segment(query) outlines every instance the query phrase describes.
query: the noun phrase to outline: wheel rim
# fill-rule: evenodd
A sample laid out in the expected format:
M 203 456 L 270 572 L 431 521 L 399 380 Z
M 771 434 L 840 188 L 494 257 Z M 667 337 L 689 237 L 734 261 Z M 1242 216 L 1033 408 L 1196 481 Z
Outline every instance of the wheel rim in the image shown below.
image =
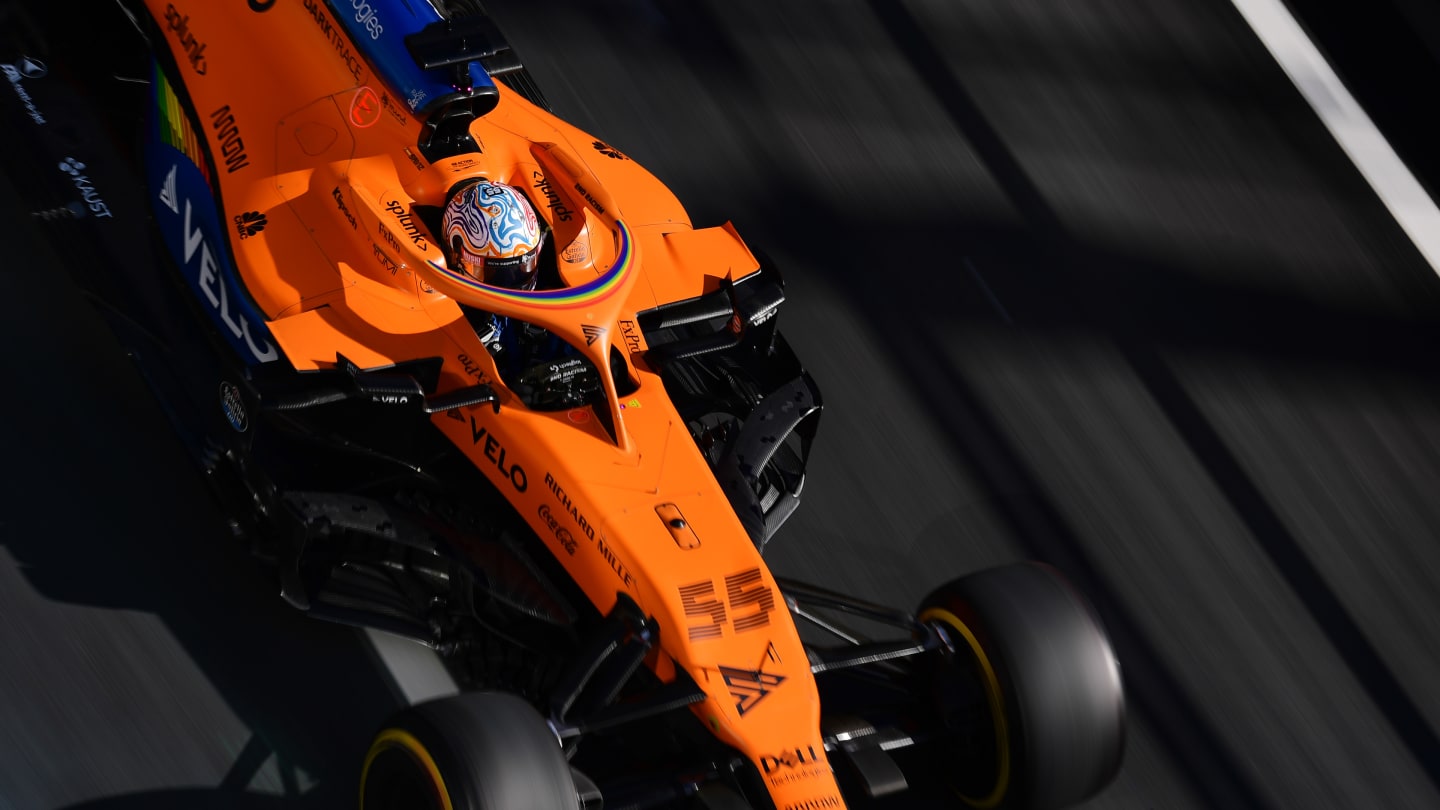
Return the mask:
M 438 766 L 423 744 L 411 734 L 402 729 L 385 729 L 376 738 L 365 758 L 360 787 L 360 810 L 402 810 L 409 807 L 418 810 L 454 810 L 449 794 Z
M 979 810 L 989 810 L 998 806 L 1006 796 L 1009 787 L 1011 764 L 1009 739 L 1010 735 L 1005 712 L 1005 701 L 995 669 L 988 656 L 973 633 L 954 613 L 939 607 L 931 607 L 922 612 L 918 618 L 922 622 L 939 622 L 951 628 L 963 638 L 969 647 L 979 670 L 993 724 L 996 763 L 994 787 L 984 795 L 969 795 L 958 787 L 955 792 L 966 804 Z

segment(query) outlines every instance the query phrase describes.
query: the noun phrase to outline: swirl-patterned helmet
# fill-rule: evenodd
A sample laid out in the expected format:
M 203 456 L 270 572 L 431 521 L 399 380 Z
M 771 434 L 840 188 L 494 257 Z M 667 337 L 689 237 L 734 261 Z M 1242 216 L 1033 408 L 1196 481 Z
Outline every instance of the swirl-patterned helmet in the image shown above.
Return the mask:
M 481 179 L 464 186 L 452 194 L 443 213 L 442 229 L 452 263 L 482 283 L 514 289 L 534 289 L 537 265 L 543 237 L 534 209 L 524 196 L 508 185 Z

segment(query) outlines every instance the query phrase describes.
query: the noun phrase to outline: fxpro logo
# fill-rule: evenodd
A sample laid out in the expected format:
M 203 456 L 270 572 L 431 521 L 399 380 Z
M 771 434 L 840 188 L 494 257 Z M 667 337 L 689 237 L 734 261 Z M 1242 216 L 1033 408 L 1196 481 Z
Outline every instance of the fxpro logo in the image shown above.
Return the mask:
M 181 264 L 187 272 L 195 272 L 200 291 L 216 312 L 224 325 L 235 338 L 243 340 L 251 355 L 260 363 L 269 362 L 278 358 L 278 351 L 264 338 L 257 338 L 250 332 L 250 321 L 239 312 L 229 298 L 228 287 L 221 275 L 210 241 L 192 215 L 193 206 L 189 198 L 176 199 L 175 186 L 171 179 L 175 176 L 178 166 L 172 166 L 161 191 L 161 201 L 174 212 L 183 207 L 182 253 Z
M 42 125 L 46 123 L 46 119 L 38 109 L 29 93 L 25 89 L 21 83 L 26 79 L 34 79 L 43 77 L 47 74 L 48 70 L 44 63 L 39 60 L 27 56 L 22 58 L 14 64 L 8 64 L 0 65 L 0 69 L 8 79 L 30 118 L 37 124 Z

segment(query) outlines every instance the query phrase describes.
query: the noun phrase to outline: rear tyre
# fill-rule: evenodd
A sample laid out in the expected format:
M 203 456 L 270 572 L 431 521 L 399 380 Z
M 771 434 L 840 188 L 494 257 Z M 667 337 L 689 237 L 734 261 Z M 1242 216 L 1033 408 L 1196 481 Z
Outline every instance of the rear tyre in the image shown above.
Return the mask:
M 936 771 L 955 775 L 951 786 L 966 806 L 984 809 L 1001 807 L 1040 810 L 1067 807 L 1092 796 L 1112 780 L 1121 762 L 1124 745 L 1124 702 L 1119 667 L 1106 634 L 1086 602 L 1053 568 L 1028 562 L 979 572 L 945 584 L 923 599 L 917 616 L 938 630 L 952 648 L 932 674 L 938 721 L 949 734 L 937 750 Z
M 360 810 L 516 810 L 577 810 L 580 805 L 571 771 L 556 736 L 535 709 L 516 696 L 495 692 L 471 692 L 419 704 L 397 713 L 377 735 L 363 764 L 360 792 Z

